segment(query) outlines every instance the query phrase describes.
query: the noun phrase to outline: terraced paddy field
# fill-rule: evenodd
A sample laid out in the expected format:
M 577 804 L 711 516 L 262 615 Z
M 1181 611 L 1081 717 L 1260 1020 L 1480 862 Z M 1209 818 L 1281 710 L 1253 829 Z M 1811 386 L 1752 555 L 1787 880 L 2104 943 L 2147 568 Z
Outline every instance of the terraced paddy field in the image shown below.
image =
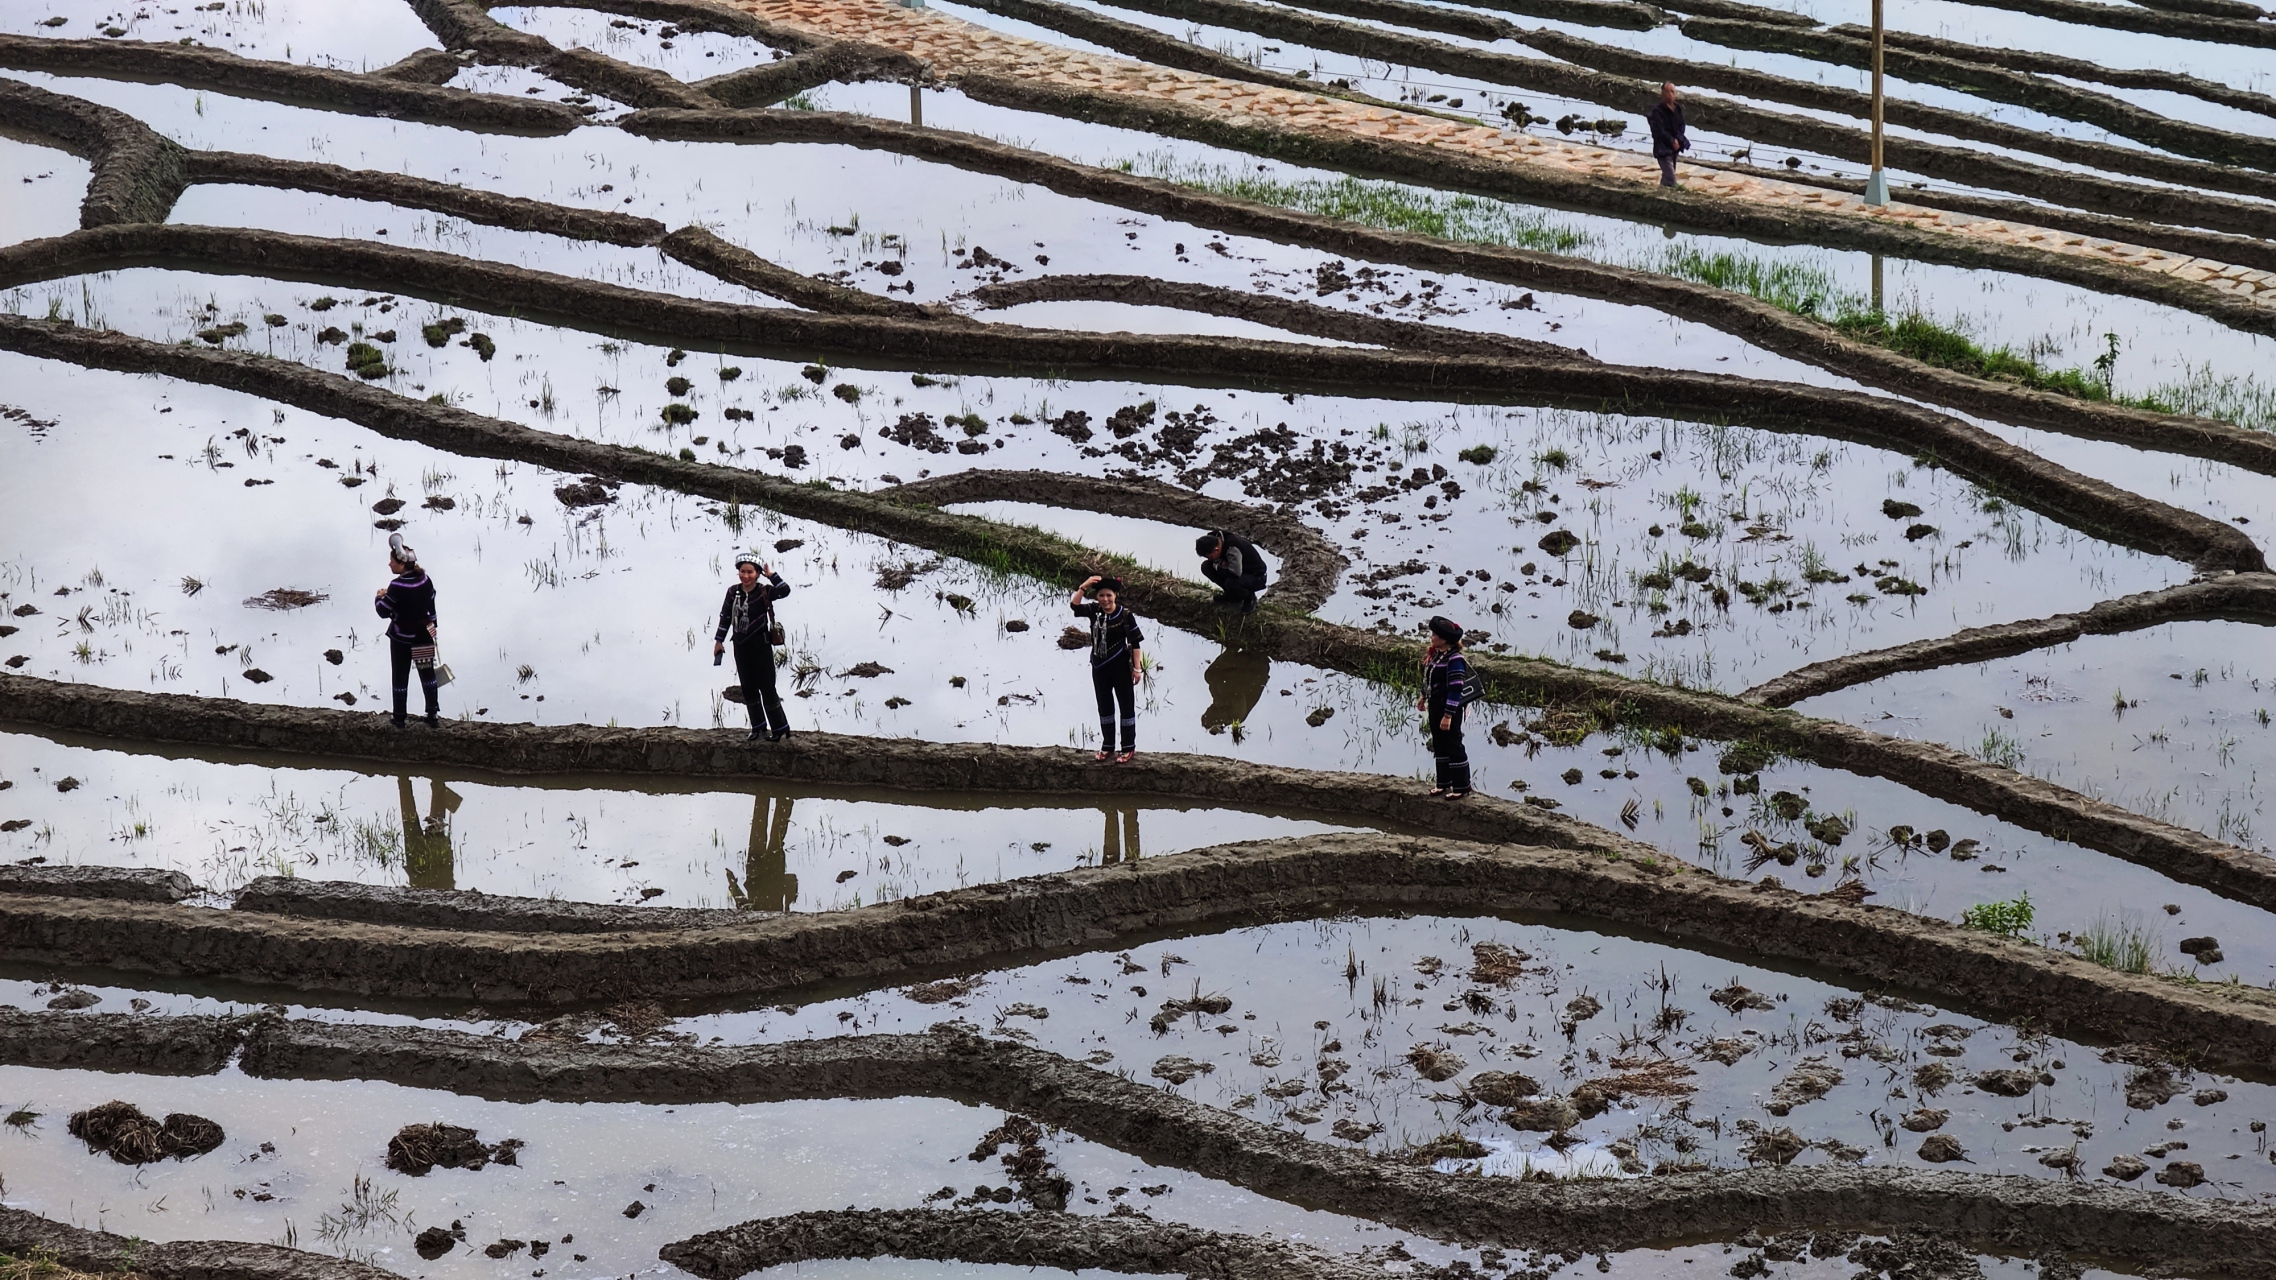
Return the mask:
M 2262 769 L 2276 765 L 2275 583 L 2258 540 L 2276 521 L 2276 16 L 2245 0 L 1895 0 L 1885 8 L 1887 205 L 1866 204 L 1872 52 L 1867 6 L 1727 0 L 702 0 L 24 3 L 0 16 L 0 1062 L 0 1277 L 978 1276 L 2011 1278 L 2276 1276 L 2276 867 Z M 1134 756 L 1106 758 L 1071 590 L 1114 575 L 1143 627 Z M 790 734 L 754 737 L 735 667 L 710 660 L 723 588 L 752 556 L 787 586 L 769 654 Z M 398 540 L 435 585 L 440 711 L 396 726 L 383 589 Z M 1438 796 L 1418 702 L 1428 619 L 1466 627 L 1468 795 Z M 1192 540 L 1225 528 L 1254 539 L 1272 579 L 1253 613 L 1218 601 Z M 1679 86 L 1691 143 L 1662 187 L 1645 115 L 1664 80 Z

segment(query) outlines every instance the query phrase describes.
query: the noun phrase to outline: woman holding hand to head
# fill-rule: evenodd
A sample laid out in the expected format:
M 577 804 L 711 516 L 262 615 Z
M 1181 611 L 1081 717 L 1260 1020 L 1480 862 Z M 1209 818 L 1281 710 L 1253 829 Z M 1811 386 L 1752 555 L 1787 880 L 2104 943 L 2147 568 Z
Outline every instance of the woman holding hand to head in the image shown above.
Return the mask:
M 1100 722 L 1101 742 L 1095 758 L 1102 762 L 1131 763 L 1135 756 L 1135 686 L 1142 666 L 1142 635 L 1135 616 L 1120 600 L 1122 585 L 1118 579 L 1093 575 L 1077 588 L 1070 601 L 1073 613 L 1089 619 L 1091 671 Z M 1118 755 L 1114 750 L 1118 722 L 1121 748 Z M 1095 600 L 1086 601 L 1084 597 L 1095 589 Z
M 730 642 L 750 723 L 748 741 L 780 741 L 791 734 L 777 690 L 774 637 L 778 628 L 773 603 L 790 595 L 791 589 L 755 551 L 737 555 L 735 566 L 739 580 L 726 590 L 715 634 L 714 653 L 715 665 Z

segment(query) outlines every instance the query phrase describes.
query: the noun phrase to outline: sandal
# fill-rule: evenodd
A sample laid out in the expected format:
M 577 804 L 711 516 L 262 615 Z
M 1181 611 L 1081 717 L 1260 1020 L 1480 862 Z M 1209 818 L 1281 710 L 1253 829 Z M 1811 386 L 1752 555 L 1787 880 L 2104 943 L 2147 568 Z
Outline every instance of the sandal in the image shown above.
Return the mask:
M 1102 763 L 1110 762 L 1113 758 L 1111 751 L 1105 750 L 1100 750 L 1095 755 L 1095 761 Z
M 1435 787 L 1425 794 L 1430 797 L 1435 798 L 1442 798 L 1448 795 L 1448 788 L 1442 786 L 1440 787 Z
M 1443 798 L 1450 799 L 1460 799 L 1465 797 L 1471 793 L 1466 789 L 1450 789 L 1443 793 Z
M 1134 762 L 1136 754 L 1134 750 L 1121 752 L 1115 759 L 1115 764 L 1129 764 Z

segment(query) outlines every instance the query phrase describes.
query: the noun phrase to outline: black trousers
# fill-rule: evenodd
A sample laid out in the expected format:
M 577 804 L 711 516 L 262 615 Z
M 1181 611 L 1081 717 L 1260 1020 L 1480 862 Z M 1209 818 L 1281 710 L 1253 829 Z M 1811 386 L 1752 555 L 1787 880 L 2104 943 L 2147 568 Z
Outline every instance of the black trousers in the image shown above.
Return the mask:
M 1236 576 L 1213 561 L 1203 561 L 1200 567 L 1202 575 L 1225 593 L 1224 603 L 1229 606 L 1243 608 L 1253 606 L 1258 595 L 1266 585 L 1265 575 L 1259 570 Z
M 1116 738 L 1116 727 L 1119 722 L 1121 751 L 1135 751 L 1135 728 L 1136 722 L 1134 684 L 1135 678 L 1130 661 L 1124 656 L 1093 667 L 1092 673 L 1101 733 L 1101 750 L 1113 751 Z
M 733 641 L 732 648 L 739 681 L 753 730 L 788 731 L 789 727 L 777 690 L 776 666 L 771 642 L 765 632 L 756 631 Z
M 1461 715 L 1453 717 L 1451 729 L 1439 729 L 1437 716 L 1427 722 L 1430 747 L 1436 766 L 1436 780 L 1438 788 L 1468 790 L 1471 786 L 1469 761 L 1463 737 Z
M 405 719 L 407 711 L 409 676 L 415 665 L 412 658 L 413 644 L 389 635 L 394 718 L 399 722 Z M 426 714 L 430 717 L 439 716 L 439 692 L 434 668 L 429 667 L 417 669 L 423 690 Z

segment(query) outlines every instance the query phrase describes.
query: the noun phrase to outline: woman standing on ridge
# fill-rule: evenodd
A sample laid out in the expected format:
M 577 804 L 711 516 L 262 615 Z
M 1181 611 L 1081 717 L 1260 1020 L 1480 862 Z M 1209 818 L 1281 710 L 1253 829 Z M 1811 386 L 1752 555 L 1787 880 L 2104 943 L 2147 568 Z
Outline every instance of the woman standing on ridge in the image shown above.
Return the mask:
M 390 648 L 393 705 L 392 726 L 400 730 L 406 725 L 409 673 L 416 666 L 424 694 L 425 721 L 429 728 L 440 728 L 436 651 L 438 627 L 435 586 L 420 567 L 415 550 L 406 545 L 399 532 L 389 534 L 389 569 L 395 578 L 375 593 L 375 612 L 389 621 L 386 632 Z
M 737 555 L 735 566 L 739 581 L 728 588 L 719 617 L 714 646 L 715 666 L 732 638 L 736 668 L 750 720 L 749 741 L 786 739 L 791 733 L 777 692 L 774 650 L 780 630 L 772 603 L 789 595 L 792 590 L 754 551 Z M 759 585 L 763 574 L 767 585 Z
M 1077 588 L 1070 601 L 1074 614 L 1089 618 L 1091 671 L 1100 722 L 1101 741 L 1096 759 L 1128 764 L 1135 758 L 1135 687 L 1142 665 L 1142 635 L 1134 614 L 1120 603 L 1121 581 L 1094 575 Z M 1116 725 L 1119 723 L 1121 751 L 1115 754 Z M 1084 595 L 1096 587 L 1096 601 L 1085 601 Z
M 1433 616 L 1427 625 L 1431 637 L 1423 659 L 1424 695 L 1419 702 L 1436 767 L 1436 787 L 1428 794 L 1453 799 L 1468 795 L 1471 788 L 1470 769 L 1462 733 L 1462 721 L 1468 696 L 1469 667 L 1461 649 L 1463 628 L 1442 616 Z

